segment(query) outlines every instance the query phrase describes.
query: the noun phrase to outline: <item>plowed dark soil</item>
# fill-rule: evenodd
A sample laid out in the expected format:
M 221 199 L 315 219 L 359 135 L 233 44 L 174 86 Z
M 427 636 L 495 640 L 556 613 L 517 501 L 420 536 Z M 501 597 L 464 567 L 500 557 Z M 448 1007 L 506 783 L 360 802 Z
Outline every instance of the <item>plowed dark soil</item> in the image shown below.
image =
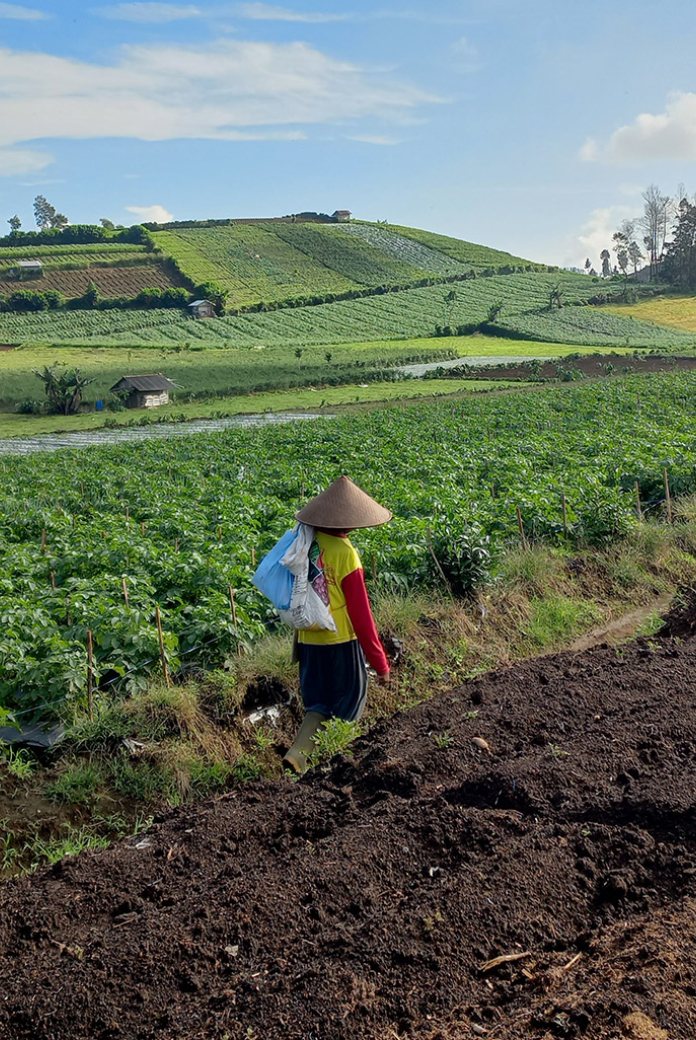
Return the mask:
M 680 641 L 667 634 L 649 643 L 541 659 L 482 678 L 377 727 L 348 758 L 297 783 L 260 783 L 162 819 L 151 832 L 105 852 L 68 860 L 36 876 L 7 884 L 0 891 L 0 1036 L 5 1040 L 343 1040 L 587 1038 L 594 1040 L 692 1040 L 696 1035 L 696 867 L 695 852 L 696 639 Z

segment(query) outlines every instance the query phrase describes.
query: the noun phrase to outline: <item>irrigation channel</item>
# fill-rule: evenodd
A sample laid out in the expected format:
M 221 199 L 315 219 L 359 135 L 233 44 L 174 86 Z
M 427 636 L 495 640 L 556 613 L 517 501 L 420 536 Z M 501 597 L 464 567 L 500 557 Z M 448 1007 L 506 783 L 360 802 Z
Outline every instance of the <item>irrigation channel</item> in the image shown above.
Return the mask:
M 136 427 L 79 431 L 74 433 L 50 434 L 0 439 L 0 455 L 28 455 L 36 452 L 107 445 L 213 432 L 235 427 L 249 428 L 286 422 L 303 421 L 320 418 L 334 418 L 333 414 L 296 413 L 280 412 L 241 415 L 218 419 L 152 424 Z M 530 360 L 527 356 L 504 355 L 500 356 L 472 356 L 426 363 L 405 365 L 396 370 L 416 379 L 430 370 L 453 368 L 465 364 L 471 367 L 487 367 L 501 365 L 517 364 Z
M 25 455 L 45 451 L 55 451 L 67 448 L 81 448 L 158 439 L 219 431 L 234 427 L 248 428 L 288 422 L 303 421 L 321 418 L 334 418 L 331 414 L 321 415 L 309 413 L 269 413 L 263 414 L 242 415 L 213 420 L 195 420 L 177 423 L 164 423 L 145 426 L 103 430 L 91 430 L 62 434 L 37 435 L 33 437 L 0 439 L 0 455 Z

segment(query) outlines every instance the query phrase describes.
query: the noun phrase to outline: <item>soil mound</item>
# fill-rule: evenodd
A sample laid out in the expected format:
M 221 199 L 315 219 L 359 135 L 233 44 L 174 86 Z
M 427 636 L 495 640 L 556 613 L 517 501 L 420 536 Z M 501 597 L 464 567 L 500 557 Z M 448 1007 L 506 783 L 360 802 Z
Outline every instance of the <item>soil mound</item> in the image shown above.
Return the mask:
M 606 647 L 539 660 L 481 678 L 378 726 L 348 757 L 298 783 L 258 783 L 162 819 L 148 834 L 4 886 L 0 906 L 0 1037 L 7 1040 L 428 1040 L 555 1038 L 688 1040 L 696 1036 L 696 876 L 695 857 L 696 641 L 666 637 L 617 650 Z

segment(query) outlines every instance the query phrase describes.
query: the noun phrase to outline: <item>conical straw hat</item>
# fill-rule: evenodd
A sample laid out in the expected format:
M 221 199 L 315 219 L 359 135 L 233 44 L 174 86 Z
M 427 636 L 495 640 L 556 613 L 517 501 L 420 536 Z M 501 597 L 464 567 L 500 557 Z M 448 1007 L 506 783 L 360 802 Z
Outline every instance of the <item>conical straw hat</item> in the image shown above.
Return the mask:
M 392 518 L 392 514 L 364 492 L 347 477 L 343 475 L 319 495 L 310 501 L 296 516 L 299 521 L 315 527 L 343 530 L 378 526 L 387 522 Z

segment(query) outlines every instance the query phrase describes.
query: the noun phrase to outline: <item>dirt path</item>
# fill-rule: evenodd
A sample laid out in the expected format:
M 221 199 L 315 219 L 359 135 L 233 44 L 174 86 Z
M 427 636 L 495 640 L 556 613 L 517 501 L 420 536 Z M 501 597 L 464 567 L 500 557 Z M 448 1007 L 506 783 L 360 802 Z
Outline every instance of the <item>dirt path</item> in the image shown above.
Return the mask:
M 349 758 L 298 783 L 260 783 L 162 819 L 148 835 L 4 886 L 0 903 L 0 1035 L 5 1040 L 298 1040 L 556 1040 L 692 1040 L 696 1035 L 696 789 L 696 639 L 660 639 L 545 658 L 481 678 L 378 726 Z
M 569 647 L 569 651 L 574 653 L 583 652 L 602 643 L 616 645 L 635 636 L 645 622 L 656 615 L 662 615 L 668 609 L 673 597 L 670 595 L 661 597 L 650 604 L 642 606 L 622 615 L 607 623 L 592 629 L 573 642 Z

